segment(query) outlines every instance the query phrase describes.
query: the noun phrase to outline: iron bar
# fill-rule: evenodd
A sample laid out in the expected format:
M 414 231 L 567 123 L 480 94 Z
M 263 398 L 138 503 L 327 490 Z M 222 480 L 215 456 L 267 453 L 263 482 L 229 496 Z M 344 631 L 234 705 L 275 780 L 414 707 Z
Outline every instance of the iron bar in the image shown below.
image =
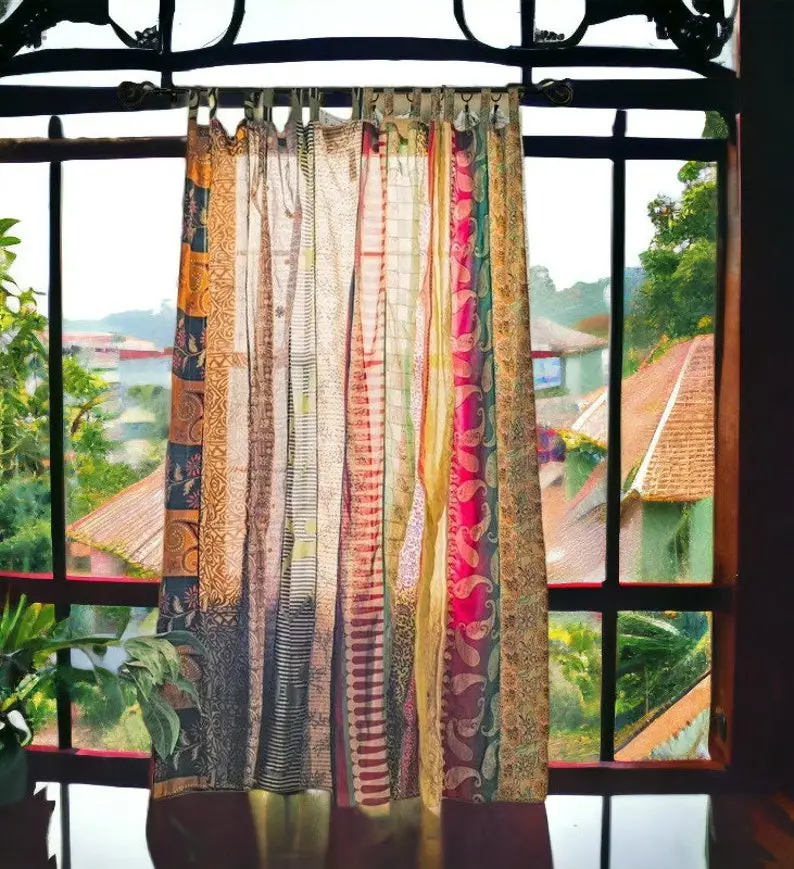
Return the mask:
M 741 780 L 729 770 L 707 761 L 676 762 L 567 764 L 551 762 L 549 772 L 549 794 L 611 795 L 636 794 L 749 793 L 748 782 Z M 132 755 L 125 757 L 110 753 L 79 751 L 73 749 L 68 751 L 34 750 L 28 752 L 30 775 L 33 780 L 53 782 L 94 784 L 118 787 L 150 788 L 150 758 Z
M 706 162 L 715 162 L 721 159 L 725 149 L 725 141 L 714 139 L 679 139 L 627 138 L 619 142 L 610 137 L 560 135 L 556 136 L 523 136 L 524 157 L 587 159 L 612 159 L 619 155 L 628 160 L 700 160 Z M 185 137 L 97 138 L 66 139 L 55 141 L 47 139 L 0 139 L 0 163 L 25 163 L 59 161 L 149 158 L 184 158 L 186 143 Z
M 288 63 L 385 60 L 398 61 L 447 61 L 487 63 L 517 67 L 532 66 L 555 67 L 618 67 L 692 70 L 713 78 L 735 78 L 734 72 L 714 62 L 696 63 L 676 49 L 581 46 L 548 48 L 494 47 L 467 40 L 407 37 L 321 37 L 297 40 L 273 40 L 230 45 L 220 45 L 174 52 L 167 59 L 155 51 L 127 48 L 99 49 L 45 49 L 18 55 L 6 65 L 4 74 L 8 76 L 46 72 L 117 70 L 140 70 L 176 72 L 223 66 Z
M 611 254 L 608 415 L 607 494 L 606 531 L 606 561 L 604 586 L 614 592 L 620 590 L 619 565 L 622 474 L 621 469 L 621 403 L 623 352 L 624 306 L 625 236 L 625 195 L 626 157 L 619 151 L 613 158 L 612 201 L 612 250 Z M 601 743 L 600 754 L 601 761 L 611 761 L 614 757 L 617 644 L 617 611 L 611 610 L 603 614 L 602 623 Z M 616 114 L 613 132 L 613 137 L 618 148 L 622 149 L 626 133 L 626 112 L 619 110 Z
M 73 605 L 157 607 L 160 583 L 155 580 L 110 579 L 90 578 L 71 578 L 65 582 L 56 583 L 52 580 L 33 579 L 22 576 L 5 575 L 1 580 L 5 588 L 15 595 L 24 594 L 29 600 L 54 604 L 64 610 Z
M 608 869 L 611 865 L 611 832 L 612 804 L 611 795 L 604 795 L 602 801 L 601 827 L 600 850 L 600 865 L 599 869 Z
M 173 77 L 171 66 L 173 31 L 173 26 L 176 8 L 176 0 L 160 0 L 159 22 L 160 36 L 160 53 L 162 58 L 161 77 L 161 86 L 165 88 L 173 85 Z
M 641 109 L 656 109 L 701 111 L 712 109 L 723 111 L 730 116 L 737 108 L 737 85 L 735 79 L 714 79 L 656 80 L 570 80 L 573 93 L 572 106 L 576 108 Z M 7 85 L 0 85 L 0 117 L 16 117 L 55 114 L 76 114 L 143 110 L 150 111 L 173 110 L 176 104 L 171 97 L 162 93 L 148 95 L 142 104 L 134 108 L 125 108 L 120 101 L 117 87 Z M 327 108 L 350 107 L 352 87 L 321 88 L 322 103 Z M 220 108 L 241 108 L 244 94 L 258 88 L 252 86 L 247 88 L 221 88 L 219 98 Z M 545 95 L 527 90 L 522 99 L 522 105 L 554 108 Z M 278 88 L 275 92 L 275 104 L 289 106 L 289 88 Z
M 729 613 L 734 609 L 735 587 L 726 585 L 648 584 L 632 583 L 613 588 L 606 585 L 550 585 L 549 590 L 549 609 L 554 611 L 611 613 L 621 610 L 656 611 L 671 609 L 678 611 L 705 611 Z M 158 606 L 159 582 L 155 580 L 79 577 L 71 577 L 64 583 L 56 583 L 51 580 L 18 576 L 8 573 L 0 579 L 13 594 L 25 594 L 29 600 L 54 603 L 61 606 L 82 605 L 153 607 Z
M 48 346 L 50 497 L 50 522 L 53 584 L 61 585 L 66 582 L 66 510 L 64 432 L 65 428 L 62 349 L 63 317 L 62 290 L 62 163 L 54 160 L 49 169 L 49 276 L 48 299 Z M 60 682 L 56 687 L 58 742 L 60 749 L 71 748 L 71 703 L 68 691 Z M 59 117 L 55 116 L 50 119 L 48 133 L 51 140 L 63 139 L 63 126 Z M 68 617 L 70 610 L 68 602 L 60 600 L 55 607 L 56 618 L 61 619 Z M 57 652 L 57 665 L 65 667 L 71 662 L 68 649 Z

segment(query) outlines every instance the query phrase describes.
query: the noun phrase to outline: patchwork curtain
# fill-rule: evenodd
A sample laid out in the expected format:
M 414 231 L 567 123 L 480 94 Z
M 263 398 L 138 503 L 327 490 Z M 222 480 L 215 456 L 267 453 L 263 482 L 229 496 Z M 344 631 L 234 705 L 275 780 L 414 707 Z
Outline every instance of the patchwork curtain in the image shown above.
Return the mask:
M 547 597 L 536 448 L 518 94 L 515 90 L 469 94 L 417 90 L 403 97 L 366 90 L 351 122 L 318 115 L 304 125 L 297 101 L 282 132 L 255 105 L 231 136 L 214 117 L 206 127 L 190 112 L 167 482 L 160 629 L 192 630 L 206 649 L 201 656 L 182 649 L 183 673 L 199 686 L 199 705 L 184 693 L 165 698 L 178 710 L 182 731 L 173 757 L 155 762 L 153 792 L 156 797 L 200 790 L 333 791 L 338 804 L 372 807 L 416 795 L 433 807 L 442 799 L 536 801 L 545 797 L 548 718 Z

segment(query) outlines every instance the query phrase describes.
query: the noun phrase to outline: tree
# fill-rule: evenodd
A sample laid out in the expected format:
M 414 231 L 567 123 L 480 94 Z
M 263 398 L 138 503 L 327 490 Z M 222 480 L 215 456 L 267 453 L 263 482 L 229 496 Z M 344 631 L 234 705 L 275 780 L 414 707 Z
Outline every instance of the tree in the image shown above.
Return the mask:
M 717 193 L 716 171 L 713 164 L 691 161 L 681 168 L 678 177 L 684 186 L 679 200 L 661 194 L 648 205 L 648 213 L 655 230 L 651 245 L 640 257 L 645 276 L 631 303 L 627 323 L 628 350 L 645 357 L 659 344 L 714 332 L 716 276 Z M 716 113 L 708 112 L 703 133 L 705 137 L 724 137 L 727 133 L 724 120 Z
M 709 668 L 711 655 L 708 615 L 700 612 L 667 613 L 663 614 L 632 612 L 623 612 L 618 615 L 618 652 L 616 714 L 618 729 L 630 726 L 654 710 L 677 699 L 694 686 Z
M 19 222 L 10 218 L 0 220 L 0 569 L 13 569 L 28 572 L 47 572 L 51 567 L 49 457 L 49 382 L 45 341 L 47 318 L 39 312 L 37 294 L 31 289 L 20 290 L 9 273 L 16 255 L 9 249 L 20 242 L 7 232 Z M 109 393 L 109 384 L 99 375 L 84 368 L 75 356 L 64 356 L 63 365 L 67 475 L 67 518 L 70 522 L 96 507 L 113 494 L 140 479 L 134 468 L 108 460 L 112 445 L 106 434 L 107 416 L 104 409 Z

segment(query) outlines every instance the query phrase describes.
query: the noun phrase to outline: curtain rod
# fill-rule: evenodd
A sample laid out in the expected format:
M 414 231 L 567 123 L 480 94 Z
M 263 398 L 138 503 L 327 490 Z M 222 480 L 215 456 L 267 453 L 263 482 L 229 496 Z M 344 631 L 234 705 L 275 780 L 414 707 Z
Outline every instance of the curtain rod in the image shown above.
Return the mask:
M 342 92 L 352 94 L 364 90 L 358 86 L 342 87 L 338 86 L 314 88 L 300 87 L 283 87 L 265 88 L 261 86 L 251 87 L 232 86 L 211 88 L 203 86 L 178 86 L 160 87 L 148 81 L 138 83 L 127 81 L 120 83 L 118 90 L 119 102 L 126 108 L 139 108 L 147 97 L 167 97 L 176 105 L 183 105 L 192 93 L 200 93 L 202 102 L 206 101 L 206 94 L 211 90 L 226 96 L 226 100 L 219 100 L 220 104 L 226 106 L 240 106 L 249 95 L 267 90 L 273 93 L 274 105 L 289 105 L 290 96 L 296 91 L 304 92 L 308 98 L 314 96 L 321 100 L 324 95 L 333 95 L 335 103 Z M 546 79 L 536 84 L 510 84 L 502 86 L 445 86 L 450 90 L 464 94 L 475 93 L 487 88 L 493 93 L 505 93 L 516 88 L 521 98 L 533 94 L 545 99 L 553 105 L 570 105 L 573 99 L 573 88 L 569 79 Z M 411 95 L 414 87 L 395 87 L 389 89 L 396 95 Z M 386 91 L 387 87 L 373 87 L 371 91 L 380 95 Z M 422 91 L 429 92 L 431 87 L 419 87 Z

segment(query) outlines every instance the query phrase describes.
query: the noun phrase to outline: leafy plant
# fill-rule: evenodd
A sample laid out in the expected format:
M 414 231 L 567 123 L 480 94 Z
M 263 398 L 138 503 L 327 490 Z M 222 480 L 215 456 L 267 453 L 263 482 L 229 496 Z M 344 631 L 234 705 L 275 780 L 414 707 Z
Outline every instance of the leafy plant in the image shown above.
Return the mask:
M 191 646 L 199 655 L 202 649 L 194 636 L 187 631 L 172 631 L 150 637 L 122 638 L 127 622 L 117 626 L 115 635 L 92 635 L 82 632 L 70 618 L 57 623 L 53 605 L 30 603 L 22 596 L 14 608 L 7 599 L 0 620 L 0 750 L 26 745 L 32 738 L 32 721 L 27 709 L 28 701 L 49 686 L 75 688 L 92 686 L 100 693 L 109 715 L 119 717 L 130 705 L 139 704 L 155 752 L 164 759 L 173 753 L 180 735 L 180 723 L 176 711 L 161 697 L 161 690 L 170 685 L 198 701 L 195 686 L 181 675 L 179 646 Z M 91 664 L 90 670 L 60 665 L 54 659 L 58 651 L 76 649 L 84 652 Z M 115 672 L 101 665 L 104 657 L 110 647 L 119 647 L 125 654 L 125 659 Z

